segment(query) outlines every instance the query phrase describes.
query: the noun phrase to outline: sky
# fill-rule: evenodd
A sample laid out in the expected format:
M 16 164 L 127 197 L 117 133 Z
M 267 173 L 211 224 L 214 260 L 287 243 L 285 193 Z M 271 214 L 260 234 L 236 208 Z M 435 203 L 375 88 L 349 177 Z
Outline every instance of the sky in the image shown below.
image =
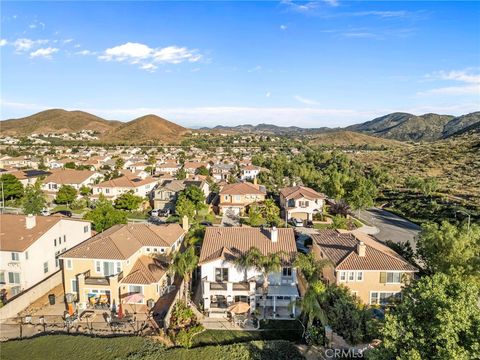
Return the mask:
M 0 91 L 1 119 L 17 118 L 50 108 L 86 111 L 105 118 L 125 121 L 152 113 L 187 127 L 268 123 L 285 126 L 316 127 L 338 127 L 366 121 L 391 112 L 399 111 L 420 114 L 431 112 L 458 115 L 480 110 L 480 2 L 414 1 L 378 1 L 372 2 L 333 0 L 313 2 L 287 1 L 250 2 L 130 2 L 126 1 L 44 2 L 2 1 L 0 46 L 1 86 Z

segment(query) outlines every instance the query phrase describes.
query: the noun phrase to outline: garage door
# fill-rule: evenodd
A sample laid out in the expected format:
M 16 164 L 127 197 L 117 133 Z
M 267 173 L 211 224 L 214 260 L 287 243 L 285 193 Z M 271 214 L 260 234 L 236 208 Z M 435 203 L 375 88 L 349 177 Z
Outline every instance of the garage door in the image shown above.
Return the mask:
M 291 217 L 296 218 L 303 220 L 308 220 L 308 213 L 306 212 L 296 212 L 291 214 Z

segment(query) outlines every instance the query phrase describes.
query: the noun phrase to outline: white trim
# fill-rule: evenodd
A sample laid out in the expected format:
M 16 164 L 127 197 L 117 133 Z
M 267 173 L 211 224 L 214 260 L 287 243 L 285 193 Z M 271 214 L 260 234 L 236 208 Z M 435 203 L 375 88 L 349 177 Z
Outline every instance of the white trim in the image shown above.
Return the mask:
M 401 294 L 400 297 L 402 298 L 402 291 L 396 291 L 390 290 L 392 291 L 379 290 L 369 291 L 369 305 L 382 305 L 380 302 L 380 294 L 383 293 L 390 293 L 394 296 L 398 294 Z M 377 303 L 373 304 L 372 303 L 372 293 L 377 293 L 378 297 L 377 299 Z

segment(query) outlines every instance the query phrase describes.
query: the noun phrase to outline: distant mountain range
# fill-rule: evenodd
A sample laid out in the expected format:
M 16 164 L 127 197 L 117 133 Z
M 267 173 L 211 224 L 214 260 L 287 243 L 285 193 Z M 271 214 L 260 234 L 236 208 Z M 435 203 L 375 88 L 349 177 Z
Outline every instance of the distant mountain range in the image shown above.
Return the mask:
M 446 138 L 472 130 L 480 128 L 480 111 L 457 117 L 430 113 L 418 116 L 412 114 L 399 112 L 386 115 L 363 123 L 341 128 L 330 128 L 326 127 L 316 128 L 285 127 L 269 124 L 228 126 L 217 126 L 213 128 L 203 128 L 194 131 L 207 131 L 241 133 L 301 136 L 308 135 L 320 143 L 327 141 L 341 142 L 350 141 L 354 143 L 367 143 L 374 138 L 354 136 L 356 132 L 373 137 L 401 141 L 432 141 Z M 154 141 L 168 143 L 174 143 L 178 141 L 192 130 L 188 129 L 155 115 L 146 115 L 128 122 L 123 122 L 103 119 L 94 115 L 80 111 L 68 111 L 60 109 L 51 109 L 23 118 L 0 121 L 0 135 L 27 136 L 35 133 L 40 134 L 78 132 L 82 130 L 90 130 L 98 132 L 100 140 L 107 142 L 140 143 Z M 343 139 L 333 139 L 340 135 Z

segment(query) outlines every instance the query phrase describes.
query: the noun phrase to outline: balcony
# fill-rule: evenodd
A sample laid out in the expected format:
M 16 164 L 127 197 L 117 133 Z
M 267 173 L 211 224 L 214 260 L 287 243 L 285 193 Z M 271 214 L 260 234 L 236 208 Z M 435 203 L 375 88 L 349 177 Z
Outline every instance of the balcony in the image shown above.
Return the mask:
M 245 282 L 242 282 L 238 283 L 234 283 L 233 286 L 233 290 L 247 290 L 247 292 L 250 288 L 250 287 L 249 283 Z
M 216 283 L 212 282 L 211 284 L 210 282 L 210 290 L 227 290 L 227 283 Z
M 90 271 L 88 271 L 84 273 L 85 277 L 85 285 L 110 286 L 110 278 L 117 276 L 119 282 L 123 277 L 123 271 L 115 275 L 107 276 L 102 277 L 102 276 L 98 277 L 90 276 Z

